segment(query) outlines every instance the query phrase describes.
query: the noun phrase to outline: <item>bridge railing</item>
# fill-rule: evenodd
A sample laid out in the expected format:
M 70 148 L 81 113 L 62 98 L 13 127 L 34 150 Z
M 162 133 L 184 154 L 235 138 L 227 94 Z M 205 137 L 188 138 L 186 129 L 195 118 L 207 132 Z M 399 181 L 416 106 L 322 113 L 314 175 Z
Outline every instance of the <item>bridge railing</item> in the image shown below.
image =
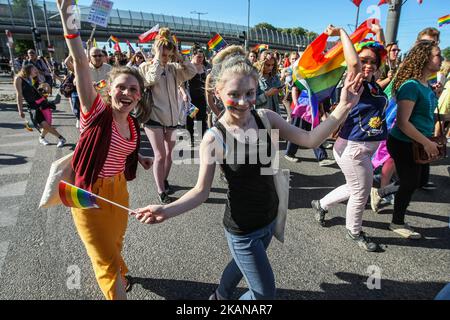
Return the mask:
M 162 27 L 168 27 L 175 32 L 198 34 L 198 35 L 207 36 L 217 32 L 221 34 L 225 39 L 229 38 L 234 39 L 239 38 L 243 38 L 243 32 L 247 32 L 247 27 L 242 25 L 233 24 L 207 20 L 202 20 L 186 17 L 182 17 L 117 9 L 112 10 L 107 29 L 113 35 L 115 31 L 119 37 L 121 32 L 134 33 L 143 33 L 158 23 Z M 297 46 L 305 47 L 309 42 L 306 37 L 265 29 L 257 29 L 251 28 L 249 38 L 251 43 L 262 43 L 272 45 L 284 46 L 294 48 Z M 12 0 L 0 0 L 0 23 L 21 26 L 31 26 L 31 17 L 29 7 L 24 8 L 18 7 L 14 4 Z M 42 28 L 45 24 L 44 21 L 43 6 L 45 1 L 47 11 L 47 16 L 51 17 L 58 14 L 56 3 L 43 0 L 35 0 L 35 15 L 38 26 Z M 49 27 L 61 28 L 61 24 L 57 16 L 48 20 Z M 89 13 L 89 7 L 84 6 L 80 6 L 81 16 L 81 21 L 86 21 Z M 82 28 L 91 28 L 90 24 L 82 22 Z

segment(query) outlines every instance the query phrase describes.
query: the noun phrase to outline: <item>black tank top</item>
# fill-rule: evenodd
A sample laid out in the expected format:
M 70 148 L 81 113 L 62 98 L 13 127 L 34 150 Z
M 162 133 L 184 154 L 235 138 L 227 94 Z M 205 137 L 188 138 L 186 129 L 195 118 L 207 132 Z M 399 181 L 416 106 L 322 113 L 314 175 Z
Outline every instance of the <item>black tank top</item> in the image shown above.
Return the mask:
M 40 108 L 42 109 L 46 109 L 50 107 L 48 104 L 47 100 L 39 93 L 37 89 L 28 82 L 29 81 L 21 77 L 22 81 L 22 95 L 25 100 L 31 109 L 36 109 Z
M 266 226 L 273 222 L 277 215 L 279 199 L 276 192 L 273 175 L 261 175 L 261 168 L 271 168 L 271 161 L 267 164 L 262 164 L 259 154 L 263 153 L 269 158 L 272 150 L 270 137 L 267 133 L 265 141 L 258 140 L 256 149 L 258 153 L 256 164 L 249 164 L 249 159 L 255 159 L 250 154 L 249 144 L 245 144 L 245 164 L 237 164 L 238 155 L 234 154 L 233 160 L 226 157 L 221 165 L 229 185 L 229 189 L 227 195 L 228 200 L 226 206 L 223 222 L 227 231 L 234 234 L 248 234 Z M 255 118 L 259 129 L 265 129 L 264 125 L 254 109 L 252 113 Z M 225 127 L 218 121 L 216 126 L 223 136 L 223 141 L 225 141 L 226 131 Z M 238 148 L 238 144 L 244 145 L 233 137 L 234 150 L 243 150 Z M 227 150 L 231 147 L 227 145 Z

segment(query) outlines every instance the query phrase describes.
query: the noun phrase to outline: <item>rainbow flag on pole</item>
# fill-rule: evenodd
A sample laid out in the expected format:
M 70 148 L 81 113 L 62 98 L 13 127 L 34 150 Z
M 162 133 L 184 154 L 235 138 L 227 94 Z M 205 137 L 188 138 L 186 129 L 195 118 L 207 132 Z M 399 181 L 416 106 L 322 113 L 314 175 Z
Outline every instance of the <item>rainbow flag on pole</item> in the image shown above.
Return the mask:
M 442 17 L 438 19 L 439 28 L 440 27 L 441 27 L 445 25 L 445 24 L 449 24 L 450 22 L 450 14 L 447 15 Z
M 228 45 L 227 44 L 223 38 L 218 33 L 208 42 L 208 46 L 209 50 L 214 50 L 214 51 L 218 52 Z
M 346 69 L 345 60 L 342 43 L 340 42 L 325 53 L 328 38 L 327 34 L 323 33 L 309 45 L 301 57 L 293 66 L 293 78 L 294 82 L 299 89 L 307 91 L 313 116 L 319 117 L 318 106 L 317 104 L 330 97 L 336 86 L 342 77 Z M 356 31 L 350 36 L 351 40 L 354 44 L 363 40 L 371 30 L 368 26 L 372 23 L 378 23 L 378 20 L 372 19 L 362 23 Z
M 94 208 L 99 208 L 96 202 L 96 196 L 84 190 L 70 184 L 64 181 L 60 181 L 59 186 L 59 192 L 60 198 L 63 204 L 68 207 L 79 208 L 83 209 Z
M 116 44 L 120 42 L 118 38 L 114 36 L 111 36 L 110 39 L 112 42 L 116 43 Z
M 186 50 L 181 50 L 181 54 L 184 55 L 190 55 L 191 51 L 191 49 L 184 49 Z
M 269 49 L 269 45 L 265 44 L 260 44 L 256 45 L 255 47 L 253 47 L 252 51 L 254 51 L 258 52 L 262 50 L 267 50 Z

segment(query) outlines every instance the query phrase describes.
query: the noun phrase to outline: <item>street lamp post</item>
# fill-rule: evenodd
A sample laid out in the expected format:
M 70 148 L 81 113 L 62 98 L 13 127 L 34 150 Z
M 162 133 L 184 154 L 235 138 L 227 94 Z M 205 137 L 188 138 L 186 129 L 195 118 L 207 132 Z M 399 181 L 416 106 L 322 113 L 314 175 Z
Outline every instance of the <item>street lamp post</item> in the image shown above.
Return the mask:
M 201 15 L 205 15 L 209 13 L 205 12 L 202 12 L 192 11 L 189 13 L 193 14 L 197 14 L 198 16 L 199 26 L 201 30 L 201 25 L 200 21 L 201 21 L 200 19 Z
M 249 51 L 250 43 L 249 45 L 250 37 L 250 8 L 251 0 L 248 0 L 248 17 L 247 30 L 246 39 L 246 43 L 245 47 L 247 51 Z

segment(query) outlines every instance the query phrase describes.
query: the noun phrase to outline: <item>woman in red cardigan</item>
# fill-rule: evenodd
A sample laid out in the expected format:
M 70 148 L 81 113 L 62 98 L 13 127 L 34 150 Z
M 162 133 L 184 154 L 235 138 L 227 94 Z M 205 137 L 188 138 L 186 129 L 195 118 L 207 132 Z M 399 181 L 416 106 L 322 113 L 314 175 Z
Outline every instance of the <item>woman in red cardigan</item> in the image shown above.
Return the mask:
M 81 136 L 75 151 L 72 164 L 75 174 L 75 185 L 127 207 L 129 202 L 127 182 L 135 178 L 138 161 L 147 170 L 152 166 L 152 159 L 143 157 L 138 153 L 140 141 L 139 126 L 136 119 L 130 116 L 131 111 L 140 106 L 144 85 L 143 79 L 136 70 L 129 68 L 121 68 L 113 69 L 109 76 L 107 96 L 102 99 L 92 84 L 88 60 L 84 51 L 78 30 L 74 28 L 69 12 L 72 1 L 57 0 L 67 44 L 73 59 L 76 78 L 84 80 L 78 82 L 77 88 L 81 104 Z M 128 220 L 128 212 L 98 200 L 99 209 L 72 209 L 72 214 L 77 230 L 91 260 L 98 283 L 106 299 L 126 299 L 126 292 L 130 287 L 130 279 L 126 275 L 128 271 L 121 254 L 122 245 Z

